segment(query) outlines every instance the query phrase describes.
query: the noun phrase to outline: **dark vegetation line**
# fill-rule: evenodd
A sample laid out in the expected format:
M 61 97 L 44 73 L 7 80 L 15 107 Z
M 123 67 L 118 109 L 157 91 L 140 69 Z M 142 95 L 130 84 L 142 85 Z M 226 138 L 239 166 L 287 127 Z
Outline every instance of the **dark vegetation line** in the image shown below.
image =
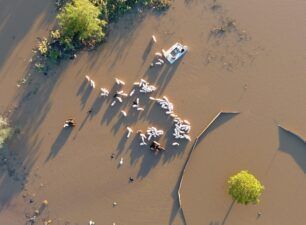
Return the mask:
M 121 16 L 135 8 L 147 8 L 155 10 L 165 10 L 169 7 L 172 0 L 57 0 L 56 4 L 58 11 L 56 28 L 51 31 L 49 37 L 41 39 L 38 46 L 35 62 L 35 69 L 42 72 L 46 75 L 50 66 L 54 64 L 58 64 L 61 60 L 70 58 L 71 59 L 76 58 L 76 53 L 85 48 L 91 49 L 92 48 L 103 42 L 108 31 L 108 25 L 112 22 L 116 20 Z

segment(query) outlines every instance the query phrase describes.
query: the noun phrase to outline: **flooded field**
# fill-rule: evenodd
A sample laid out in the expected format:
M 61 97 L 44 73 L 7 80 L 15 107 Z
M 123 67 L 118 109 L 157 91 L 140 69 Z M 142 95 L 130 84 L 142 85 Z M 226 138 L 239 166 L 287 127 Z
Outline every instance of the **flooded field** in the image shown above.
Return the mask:
M 95 50 L 81 52 L 76 59 L 64 62 L 52 69 L 46 77 L 31 70 L 32 49 L 37 45 L 37 37 L 46 36 L 54 24 L 56 12 L 53 0 L 0 0 L 0 113 L 7 115 L 20 132 L 0 154 L 0 224 L 20 225 L 25 224 L 28 218 L 39 208 L 44 200 L 48 200 L 48 205 L 37 219 L 37 225 L 51 219 L 53 224 L 86 224 L 92 219 L 98 224 L 185 224 L 179 207 L 177 194 L 180 174 L 195 138 L 220 111 L 239 111 L 236 116 L 221 116 L 200 140 L 191 157 L 185 172 L 181 190 L 182 209 L 188 225 L 301 224 L 306 220 L 303 205 L 306 199 L 305 159 L 306 126 L 303 122 L 306 109 L 305 103 L 306 39 L 305 20 L 306 2 L 301 0 L 265 1 L 226 1 L 198 0 L 174 1 L 170 9 L 160 14 L 149 12 L 133 12 L 125 16 L 112 26 L 106 42 Z M 136 113 L 130 109 L 133 98 L 129 98 L 121 104 L 110 107 L 111 97 L 104 99 L 99 96 L 101 87 L 114 90 L 115 76 L 126 82 L 123 88 L 127 93 L 132 89 L 133 83 L 143 78 L 158 88 L 151 96 L 158 97 L 167 96 L 174 104 L 174 112 L 191 123 L 191 142 L 182 142 L 179 147 L 172 146 L 172 122 L 159 107 L 146 96 L 139 95 L 144 111 Z M 242 206 L 233 203 L 227 192 L 226 178 L 242 169 L 248 169 L 264 183 L 265 190 L 259 205 Z M 178 41 L 190 47 L 188 53 L 175 64 L 149 68 L 155 53 L 168 48 Z M 140 146 L 136 131 L 140 129 L 145 131 L 148 126 L 155 126 L 166 131 L 159 142 L 167 148 L 163 154 L 154 154 L 146 147 Z M 77 126 L 71 130 L 61 129 L 65 120 L 71 117 L 76 120 Z M 90 88 L 83 78 L 88 75 L 95 81 L 96 89 Z M 126 138 L 126 126 L 132 127 L 134 132 L 130 138 Z M 128 111 L 128 118 L 122 118 L 120 110 Z M 152 45 L 151 37 L 154 33 L 158 42 Z M 119 167 L 121 157 L 125 162 Z M 134 177 L 134 182 L 129 182 L 129 177 Z M 24 76 L 28 80 L 23 84 Z

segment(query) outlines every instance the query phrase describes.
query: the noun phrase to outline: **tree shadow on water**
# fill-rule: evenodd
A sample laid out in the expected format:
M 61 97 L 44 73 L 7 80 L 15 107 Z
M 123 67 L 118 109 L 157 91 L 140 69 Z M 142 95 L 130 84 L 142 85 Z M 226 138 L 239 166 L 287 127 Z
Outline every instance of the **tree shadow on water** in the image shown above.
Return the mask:
M 111 32 L 110 31 L 106 38 L 107 44 L 105 45 L 99 46 L 97 52 L 92 54 L 91 67 L 98 65 L 105 65 L 108 69 L 110 71 L 119 63 L 126 59 L 130 48 L 135 40 L 135 36 L 137 36 L 138 29 L 142 23 L 146 15 L 145 13 L 140 15 L 137 11 L 137 9 L 134 9 L 124 15 L 117 21 L 110 24 L 110 28 Z
M 225 225 L 229 215 L 230 215 L 231 212 L 235 203 L 235 200 L 233 200 L 228 209 L 222 221 L 221 225 Z
M 36 161 L 37 157 L 35 154 L 40 147 L 43 140 L 40 140 L 36 137 L 32 144 L 32 148 L 27 154 L 21 153 L 16 152 L 9 148 L 10 144 L 1 149 L 0 158 L 0 211 L 6 207 L 14 196 L 24 190 L 25 185 L 28 181 L 28 176 L 33 167 L 35 161 Z M 20 140 L 19 137 L 14 137 L 19 139 L 20 144 L 17 145 L 21 147 L 26 141 L 22 136 Z
M 16 1 L 8 0 L 0 0 L 0 39 L 1 43 L 0 50 L 0 70 L 12 53 L 15 50 L 19 43 L 23 41 L 33 26 L 39 21 L 39 26 L 44 26 L 50 22 L 54 17 L 53 12 L 54 4 L 52 1 L 46 0 L 39 1 L 33 0 L 20 0 Z
M 0 175 L 1 179 L 0 184 L 0 210 L 9 205 L 12 199 L 22 191 L 25 191 L 25 185 L 27 184 L 29 175 L 32 174 L 32 170 L 38 156 L 44 137 L 42 137 L 38 131 L 41 125 L 44 121 L 52 105 L 49 98 L 59 81 L 59 77 L 58 74 L 50 76 L 43 76 L 32 71 L 30 66 L 29 69 L 24 72 L 24 74 L 32 73 L 32 74 L 27 83 L 23 85 L 20 89 L 19 95 L 16 98 L 16 108 L 9 113 L 8 117 L 16 132 L 9 142 L 6 148 L 11 152 L 7 155 L 2 155 L 3 151 L 0 152 L 3 157 L 5 170 L 0 170 Z

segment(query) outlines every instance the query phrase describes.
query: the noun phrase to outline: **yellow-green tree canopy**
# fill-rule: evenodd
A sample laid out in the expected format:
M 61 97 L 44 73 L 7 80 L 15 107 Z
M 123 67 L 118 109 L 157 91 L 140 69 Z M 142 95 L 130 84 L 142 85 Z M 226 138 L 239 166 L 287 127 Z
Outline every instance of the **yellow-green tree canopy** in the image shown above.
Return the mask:
M 255 204 L 259 203 L 259 198 L 262 193 L 264 189 L 264 187 L 256 177 L 247 171 L 243 170 L 235 175 L 230 177 L 228 181 L 229 187 L 229 193 L 232 197 L 233 199 L 239 203 L 244 204 L 254 203 Z
M 92 40 L 96 41 L 100 41 L 104 38 L 105 34 L 102 28 L 106 25 L 106 21 L 99 19 L 100 12 L 99 8 L 95 6 L 88 0 L 74 0 L 70 3 L 67 3 L 63 9 L 57 17 L 59 21 L 60 30 L 63 36 L 72 40 L 76 39 L 81 42 L 92 41 Z

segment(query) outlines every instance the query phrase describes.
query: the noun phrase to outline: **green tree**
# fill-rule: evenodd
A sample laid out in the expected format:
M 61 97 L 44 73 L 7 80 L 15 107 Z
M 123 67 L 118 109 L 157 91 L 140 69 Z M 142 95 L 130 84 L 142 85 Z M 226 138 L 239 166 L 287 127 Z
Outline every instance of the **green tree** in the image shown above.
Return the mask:
M 252 203 L 256 204 L 259 203 L 259 198 L 262 193 L 264 189 L 264 187 L 256 177 L 247 171 L 243 170 L 235 175 L 230 177 L 228 181 L 229 187 L 229 193 L 232 197 L 233 199 L 239 203 L 247 205 L 247 204 Z
M 62 39 L 69 40 L 77 40 L 84 43 L 89 42 L 99 42 L 104 38 L 105 34 L 103 30 L 107 23 L 106 21 L 99 19 L 100 13 L 99 8 L 94 5 L 88 0 L 74 0 L 70 3 L 67 3 L 63 9 L 57 17 L 59 21 L 60 31 L 62 35 Z

